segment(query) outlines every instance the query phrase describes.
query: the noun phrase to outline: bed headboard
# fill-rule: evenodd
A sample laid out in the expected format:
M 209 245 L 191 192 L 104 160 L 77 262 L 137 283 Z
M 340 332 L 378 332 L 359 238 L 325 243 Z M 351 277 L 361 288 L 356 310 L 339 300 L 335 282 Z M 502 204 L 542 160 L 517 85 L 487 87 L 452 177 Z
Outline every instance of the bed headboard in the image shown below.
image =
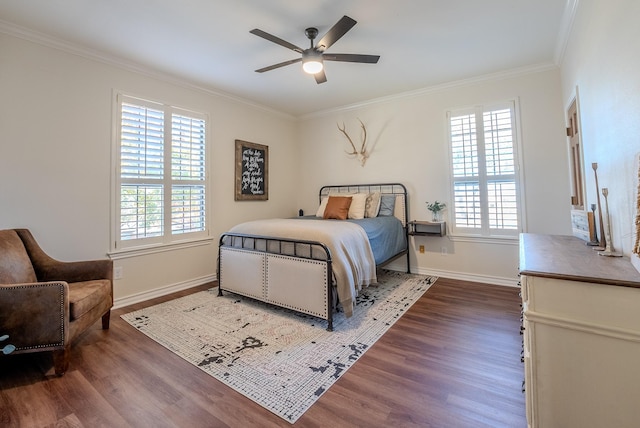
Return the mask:
M 364 193 L 379 192 L 383 194 L 391 194 L 396 195 L 396 205 L 394 214 L 402 223 L 405 228 L 407 227 L 408 215 L 407 191 L 405 186 L 400 183 L 383 183 L 379 184 L 362 184 L 340 185 L 331 185 L 323 186 L 319 192 L 319 202 L 321 202 L 323 197 L 337 193 Z

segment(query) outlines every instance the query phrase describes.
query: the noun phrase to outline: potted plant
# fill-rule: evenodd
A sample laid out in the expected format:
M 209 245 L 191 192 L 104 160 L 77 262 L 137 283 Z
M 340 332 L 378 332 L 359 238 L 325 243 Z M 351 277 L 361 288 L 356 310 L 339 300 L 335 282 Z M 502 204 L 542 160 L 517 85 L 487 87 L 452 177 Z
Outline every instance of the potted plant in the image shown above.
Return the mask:
M 442 202 L 440 202 L 436 200 L 435 202 L 426 202 L 428 210 L 431 211 L 432 215 L 432 221 L 435 222 L 441 222 L 442 220 L 441 212 L 445 207 L 446 209 L 446 204 Z

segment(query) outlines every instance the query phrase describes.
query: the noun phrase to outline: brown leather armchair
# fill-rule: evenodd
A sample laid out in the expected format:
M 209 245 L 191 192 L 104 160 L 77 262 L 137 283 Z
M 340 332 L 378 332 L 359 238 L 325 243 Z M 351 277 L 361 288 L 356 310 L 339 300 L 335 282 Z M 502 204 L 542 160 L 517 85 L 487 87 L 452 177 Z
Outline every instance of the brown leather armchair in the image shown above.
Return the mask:
M 65 373 L 69 366 L 71 342 L 101 317 L 103 329 L 109 329 L 110 313 L 113 302 L 113 262 L 109 260 L 62 262 L 49 257 L 40 247 L 28 229 L 0 230 L 0 335 L 10 335 L 6 343 L 12 343 L 16 348 L 13 354 L 46 351 L 53 351 L 55 374 L 60 375 Z

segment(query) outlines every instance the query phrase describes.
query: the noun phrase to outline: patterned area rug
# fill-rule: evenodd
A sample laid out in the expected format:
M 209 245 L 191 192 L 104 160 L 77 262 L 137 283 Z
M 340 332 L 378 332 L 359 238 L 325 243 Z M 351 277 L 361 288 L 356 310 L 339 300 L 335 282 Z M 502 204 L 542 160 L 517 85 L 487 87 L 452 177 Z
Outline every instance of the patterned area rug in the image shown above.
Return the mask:
M 342 312 L 334 315 L 334 332 L 326 332 L 327 322 L 317 318 L 279 308 L 226 292 L 223 297 L 217 297 L 217 287 L 127 314 L 121 317 L 143 333 L 212 376 L 289 422 L 293 423 L 368 349 L 372 346 L 435 281 L 435 277 L 408 274 L 385 270 L 378 270 L 378 283 L 363 290 L 357 300 L 357 305 L 351 318 L 345 318 Z

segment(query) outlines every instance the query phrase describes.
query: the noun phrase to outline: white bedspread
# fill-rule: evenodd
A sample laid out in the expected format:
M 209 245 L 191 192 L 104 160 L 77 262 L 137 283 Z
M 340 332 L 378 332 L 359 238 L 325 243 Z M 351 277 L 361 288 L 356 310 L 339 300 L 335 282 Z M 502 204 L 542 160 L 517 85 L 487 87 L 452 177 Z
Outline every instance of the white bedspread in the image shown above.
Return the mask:
M 375 261 L 368 238 L 363 228 L 350 222 L 335 220 L 268 219 L 247 222 L 234 226 L 229 232 L 234 233 L 278 237 L 282 238 L 315 241 L 325 244 L 331 252 L 332 262 L 339 300 L 347 317 L 351 316 L 358 291 L 363 287 L 377 282 Z

